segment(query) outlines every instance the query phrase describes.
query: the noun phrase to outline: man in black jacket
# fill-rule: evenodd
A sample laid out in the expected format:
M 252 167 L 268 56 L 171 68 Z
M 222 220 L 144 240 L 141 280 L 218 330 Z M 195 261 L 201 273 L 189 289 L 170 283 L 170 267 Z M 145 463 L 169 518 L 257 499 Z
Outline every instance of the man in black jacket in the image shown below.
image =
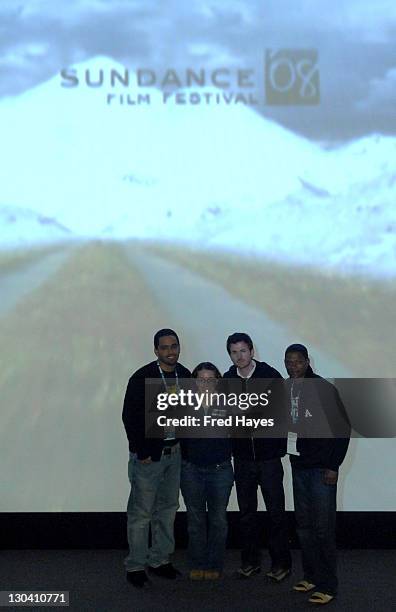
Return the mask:
M 240 532 L 242 545 L 241 558 L 241 566 L 237 573 L 240 578 L 247 578 L 261 571 L 260 539 L 257 509 L 257 489 L 260 485 L 267 512 L 269 528 L 268 538 L 270 555 L 272 564 L 267 576 L 276 581 L 281 581 L 290 573 L 291 559 L 289 548 L 283 481 L 283 467 L 280 458 L 286 454 L 286 438 L 254 437 L 253 432 L 251 438 L 233 438 L 233 447 L 235 480 L 240 516 Z M 240 379 L 243 392 L 266 389 L 273 390 L 282 388 L 283 383 L 281 374 L 266 363 L 253 359 L 254 352 L 252 339 L 246 333 L 235 333 L 227 338 L 227 350 L 234 365 L 224 374 L 224 378 Z
M 294 501 L 297 530 L 302 552 L 303 579 L 294 586 L 294 590 L 304 593 L 315 590 L 309 598 L 310 603 L 327 604 L 333 599 L 337 591 L 335 526 L 336 520 L 336 502 L 338 471 L 345 457 L 348 448 L 350 433 L 350 424 L 339 394 L 333 385 L 313 372 L 309 360 L 307 347 L 300 344 L 292 344 L 285 351 L 285 366 L 290 378 L 287 382 L 287 394 L 290 411 L 289 453 L 292 468 Z
M 164 578 L 175 579 L 179 573 L 169 561 L 169 556 L 174 550 L 174 518 L 179 505 L 180 466 L 181 462 L 179 444 L 173 432 L 168 430 L 164 431 L 164 438 L 148 439 L 145 434 L 145 419 L 146 379 L 158 379 L 158 392 L 173 393 L 178 390 L 180 378 L 190 378 L 190 372 L 178 362 L 180 346 L 177 334 L 172 329 L 161 329 L 154 335 L 154 349 L 157 359 L 136 371 L 129 380 L 124 401 L 122 417 L 129 443 L 130 457 L 128 467 L 128 474 L 131 486 L 127 510 L 128 525 L 127 529 L 129 553 L 125 560 L 128 581 L 137 587 L 143 587 L 148 580 L 145 570 L 146 564 L 152 573 Z M 149 530 L 150 524 L 152 544 L 149 549 Z

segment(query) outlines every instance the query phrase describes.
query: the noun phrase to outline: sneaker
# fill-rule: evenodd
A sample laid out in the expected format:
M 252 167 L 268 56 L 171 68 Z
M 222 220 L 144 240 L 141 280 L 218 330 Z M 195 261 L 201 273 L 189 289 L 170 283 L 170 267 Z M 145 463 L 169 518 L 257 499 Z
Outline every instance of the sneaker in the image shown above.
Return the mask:
M 191 571 L 190 569 L 189 578 L 192 580 L 203 580 L 204 578 L 205 573 L 204 570 L 196 569 L 192 569 Z
M 168 579 L 175 579 L 182 574 L 181 572 L 172 566 L 171 562 L 157 567 L 153 567 L 149 566 L 149 571 L 157 576 Z
M 273 580 L 277 582 L 279 582 L 286 578 L 291 572 L 291 568 L 273 567 L 270 571 L 266 573 L 266 576 Z
M 239 578 L 249 578 L 254 575 L 258 574 L 261 572 L 261 568 L 262 567 L 258 566 L 247 565 L 242 567 L 237 570 L 237 574 Z
M 126 575 L 127 581 L 137 588 L 142 588 L 148 580 L 147 574 L 146 574 L 145 570 L 137 570 L 135 571 L 130 571 L 126 573 Z

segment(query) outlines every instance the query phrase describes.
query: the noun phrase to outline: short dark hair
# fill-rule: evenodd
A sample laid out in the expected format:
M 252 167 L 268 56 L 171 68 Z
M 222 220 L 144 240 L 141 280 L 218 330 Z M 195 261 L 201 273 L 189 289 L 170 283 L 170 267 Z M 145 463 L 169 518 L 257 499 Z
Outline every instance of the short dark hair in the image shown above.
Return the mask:
M 231 344 L 234 344 L 240 342 L 245 342 L 248 346 L 250 350 L 253 350 L 253 342 L 249 335 L 245 333 L 239 332 L 235 332 L 228 337 L 227 342 L 227 351 L 230 355 L 230 348 Z
M 177 340 L 178 344 L 180 344 L 178 336 L 174 330 L 168 328 L 164 328 L 156 332 L 154 336 L 154 346 L 157 350 L 159 346 L 159 341 L 161 337 L 168 336 L 174 336 Z
M 219 370 L 213 363 L 209 362 L 201 362 L 196 366 L 191 374 L 192 378 L 197 378 L 198 372 L 202 370 L 206 370 L 213 371 L 215 375 L 216 378 L 222 378 L 221 374 Z
M 299 343 L 295 343 L 287 347 L 287 348 L 285 352 L 285 358 L 287 354 L 291 352 L 295 352 L 299 353 L 303 355 L 305 359 L 308 359 L 308 349 L 303 345 Z

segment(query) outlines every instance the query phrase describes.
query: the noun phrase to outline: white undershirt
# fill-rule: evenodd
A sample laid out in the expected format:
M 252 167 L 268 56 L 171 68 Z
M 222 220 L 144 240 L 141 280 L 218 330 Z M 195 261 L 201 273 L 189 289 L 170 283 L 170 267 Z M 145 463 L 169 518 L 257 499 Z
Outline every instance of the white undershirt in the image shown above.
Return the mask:
M 251 377 L 254 372 L 256 368 L 256 361 L 252 360 L 253 365 L 254 363 L 253 367 L 247 376 L 243 376 L 239 369 L 237 367 L 237 372 L 238 376 L 242 378 L 247 379 L 251 378 Z

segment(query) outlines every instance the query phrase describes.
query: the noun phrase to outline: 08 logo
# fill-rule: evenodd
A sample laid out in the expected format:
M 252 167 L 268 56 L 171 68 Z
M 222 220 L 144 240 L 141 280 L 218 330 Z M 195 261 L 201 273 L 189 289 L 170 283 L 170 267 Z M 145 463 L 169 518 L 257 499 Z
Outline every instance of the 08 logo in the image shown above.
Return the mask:
M 281 49 L 277 51 L 267 50 L 265 61 L 265 76 L 266 102 L 270 105 L 317 105 L 320 101 L 320 81 L 318 65 L 318 52 L 314 49 Z

